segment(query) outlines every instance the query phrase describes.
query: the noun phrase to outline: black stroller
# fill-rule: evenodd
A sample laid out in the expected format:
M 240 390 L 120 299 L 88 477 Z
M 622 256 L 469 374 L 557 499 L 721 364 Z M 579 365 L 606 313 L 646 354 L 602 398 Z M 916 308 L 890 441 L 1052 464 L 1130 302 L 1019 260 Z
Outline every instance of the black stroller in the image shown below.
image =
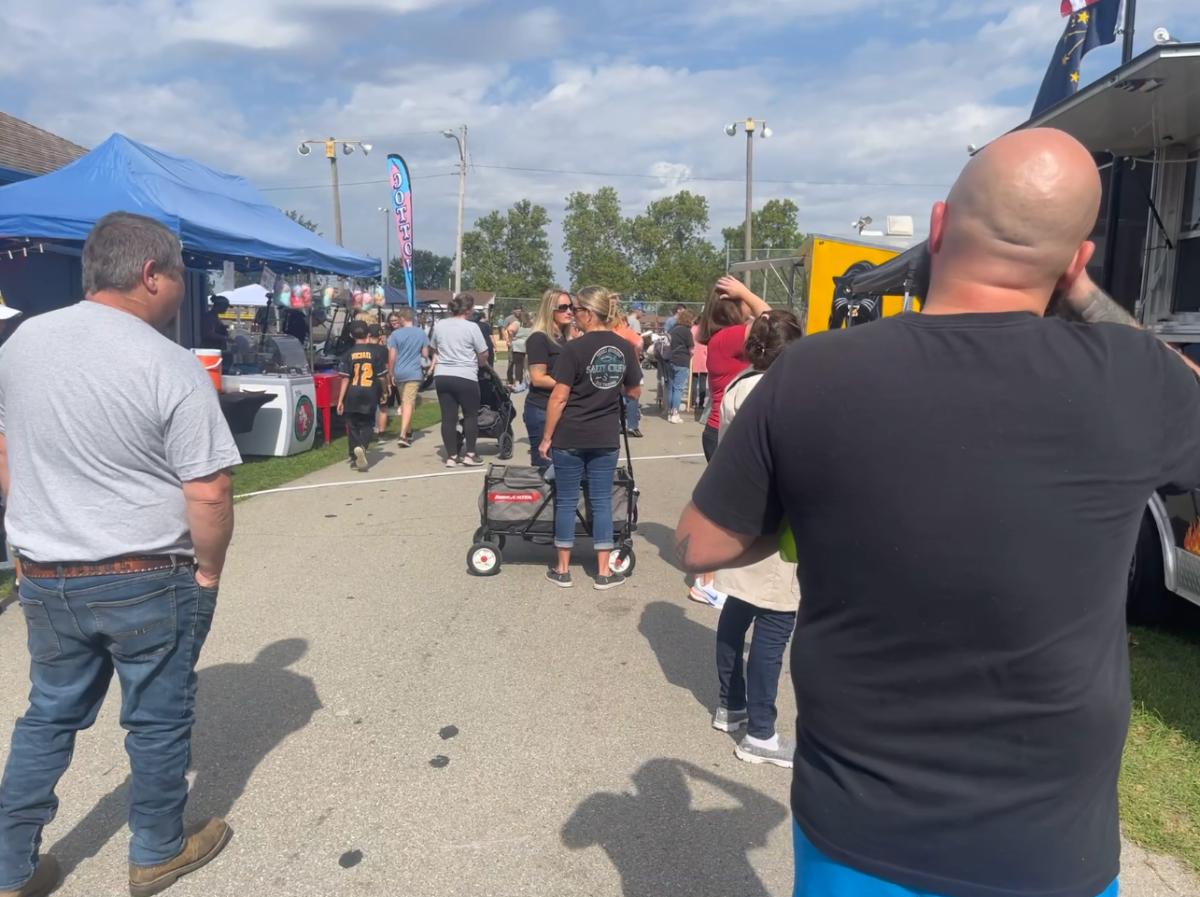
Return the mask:
M 478 421 L 480 439 L 494 439 L 498 441 L 499 455 L 500 460 L 510 460 L 514 455 L 515 438 L 513 428 L 516 412 L 510 393 L 505 383 L 491 366 L 485 365 L 480 368 L 479 377 L 481 404 Z M 461 455 L 464 445 L 464 435 L 460 419 L 457 436 L 457 451 Z
M 508 536 L 532 541 L 538 536 L 544 540 L 553 538 L 555 488 L 554 479 L 546 480 L 539 468 L 513 465 L 489 465 L 479 501 L 481 525 L 475 532 L 467 557 L 468 572 L 475 576 L 493 576 L 499 573 L 503 561 L 502 552 Z M 626 577 L 633 573 L 636 562 L 632 538 L 637 529 L 639 492 L 634 481 L 628 435 L 624 437 L 626 463 L 616 469 L 612 489 L 614 540 L 618 546 L 610 553 L 610 569 Z M 592 535 L 593 523 L 588 503 L 588 485 L 585 479 L 576 511 L 576 537 L 588 537 Z M 624 413 L 622 408 L 622 426 L 624 430 Z

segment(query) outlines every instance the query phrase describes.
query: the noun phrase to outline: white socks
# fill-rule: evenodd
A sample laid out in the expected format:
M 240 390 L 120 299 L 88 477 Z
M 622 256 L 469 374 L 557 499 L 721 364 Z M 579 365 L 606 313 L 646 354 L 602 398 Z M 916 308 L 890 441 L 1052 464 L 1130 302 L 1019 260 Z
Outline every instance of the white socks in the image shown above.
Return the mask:
M 755 738 L 747 734 L 743 739 L 752 746 L 766 750 L 775 751 L 780 748 L 780 736 L 776 733 L 769 739 L 764 740 Z

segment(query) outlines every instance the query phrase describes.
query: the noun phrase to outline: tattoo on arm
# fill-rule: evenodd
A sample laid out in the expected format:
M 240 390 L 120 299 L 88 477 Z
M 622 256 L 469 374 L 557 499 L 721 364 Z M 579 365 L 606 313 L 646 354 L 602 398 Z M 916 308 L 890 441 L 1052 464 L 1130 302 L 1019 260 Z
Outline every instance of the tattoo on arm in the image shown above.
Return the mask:
M 1073 305 L 1076 310 L 1087 323 L 1108 322 L 1121 324 L 1134 327 L 1139 326 L 1136 320 L 1101 289 L 1095 286 Z
M 684 536 L 676 542 L 675 549 L 675 553 L 676 559 L 680 567 L 686 569 L 686 561 L 688 554 L 690 540 L 690 536 Z

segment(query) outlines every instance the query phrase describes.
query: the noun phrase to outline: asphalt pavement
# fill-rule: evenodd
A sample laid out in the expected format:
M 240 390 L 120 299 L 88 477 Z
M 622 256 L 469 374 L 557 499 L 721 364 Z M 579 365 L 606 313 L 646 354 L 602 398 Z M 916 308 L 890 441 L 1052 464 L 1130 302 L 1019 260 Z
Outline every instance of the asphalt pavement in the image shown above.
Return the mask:
M 634 445 L 634 471 L 641 494 L 636 573 L 624 587 L 604 594 L 590 589 L 588 550 L 577 549 L 574 590 L 560 590 L 542 578 L 553 549 L 509 541 L 498 577 L 469 577 L 465 559 L 478 518 L 481 471 L 446 471 L 440 459 L 437 432 L 424 433 L 412 449 L 381 446 L 365 475 L 338 464 L 277 492 L 242 501 L 213 631 L 201 659 L 190 820 L 225 814 L 237 834 L 219 859 L 169 890 L 179 897 L 328 895 L 654 897 L 782 897 L 791 893 L 792 867 L 787 771 L 738 762 L 731 737 L 708 727 L 717 696 L 712 641 L 718 612 L 687 600 L 685 578 L 668 561 L 673 527 L 703 464 L 699 422 L 674 425 L 648 416 Z M 61 810 L 43 840 L 68 872 L 59 894 L 74 897 L 126 894 L 127 772 L 114 688 L 95 727 L 79 736 L 72 767 L 60 785 Z M 0 616 L 0 756 L 5 758 L 12 721 L 24 709 L 28 660 L 22 615 L 11 611 Z M 1126 855 L 1123 893 L 1135 897 L 1200 893 L 1176 862 L 1132 852 Z M 785 667 L 780 699 L 781 728 L 796 714 Z M 493 461 L 496 443 L 483 441 L 480 454 Z

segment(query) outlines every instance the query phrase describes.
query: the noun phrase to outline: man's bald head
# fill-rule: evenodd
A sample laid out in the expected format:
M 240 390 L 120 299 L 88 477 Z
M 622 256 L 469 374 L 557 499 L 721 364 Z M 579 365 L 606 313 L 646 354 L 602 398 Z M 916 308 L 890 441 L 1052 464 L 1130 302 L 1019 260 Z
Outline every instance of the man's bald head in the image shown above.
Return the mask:
M 1095 247 L 1086 241 L 1095 224 L 1101 200 L 1101 181 L 1091 154 L 1070 135 L 1053 129 L 1031 129 L 1011 133 L 991 143 L 969 161 L 944 202 L 934 207 L 929 249 L 933 252 L 929 311 L 937 310 L 942 292 L 958 310 L 994 310 L 1007 302 L 1044 309 L 1055 287 L 1068 285 L 1084 269 Z

